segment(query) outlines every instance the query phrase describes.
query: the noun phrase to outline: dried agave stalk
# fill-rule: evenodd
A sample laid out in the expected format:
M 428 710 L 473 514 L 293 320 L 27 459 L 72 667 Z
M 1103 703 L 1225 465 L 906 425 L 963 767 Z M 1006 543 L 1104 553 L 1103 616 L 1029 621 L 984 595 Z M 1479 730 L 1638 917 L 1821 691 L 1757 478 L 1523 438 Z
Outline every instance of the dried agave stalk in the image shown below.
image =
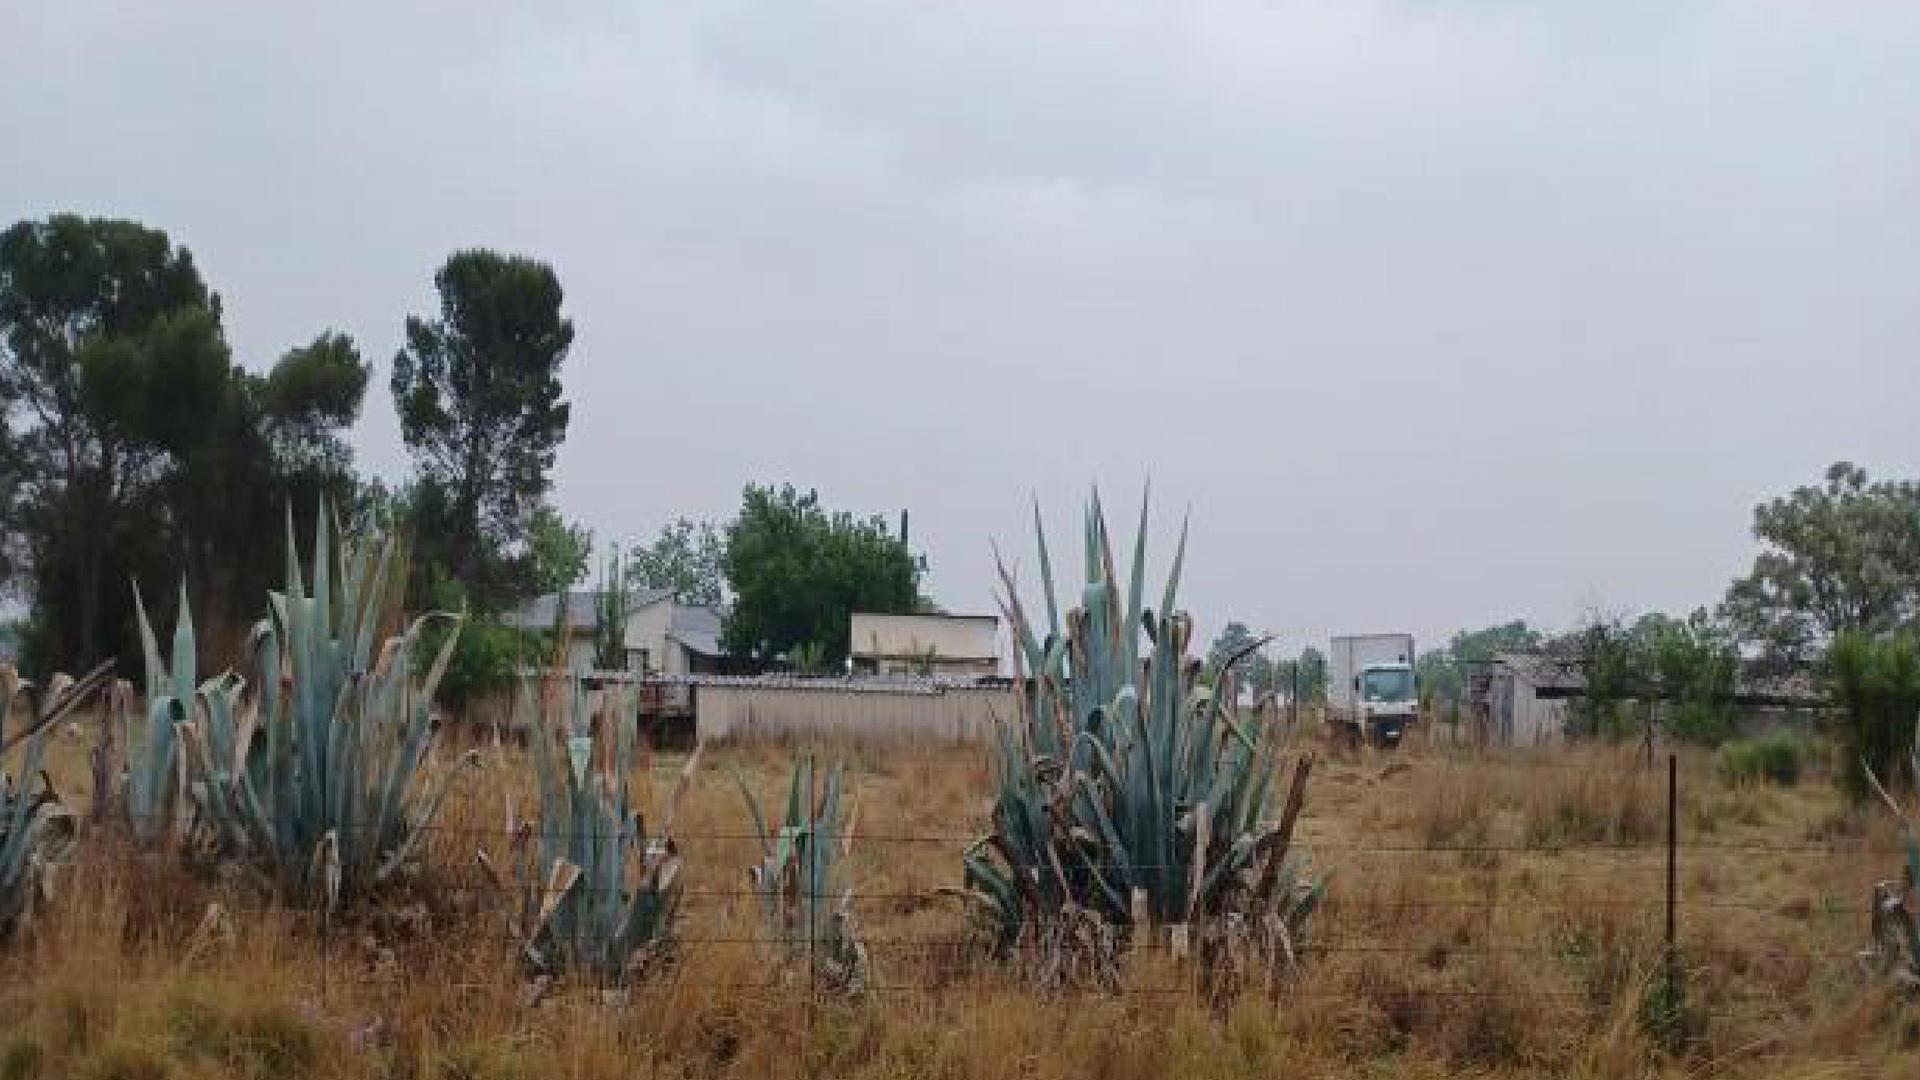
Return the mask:
M 0 666 L 0 757 L 21 743 L 26 747 L 18 780 L 0 773 L 0 941 L 5 941 L 31 922 L 37 908 L 53 899 L 53 869 L 67 858 L 76 840 L 77 824 L 71 812 L 66 809 L 42 767 L 47 743 L 60 721 L 111 681 L 111 665 L 108 661 L 77 681 L 62 673 L 54 676 L 43 693 L 34 696 L 32 684 L 22 679 L 12 665 Z M 32 705 L 25 728 L 9 735 L 5 726 L 16 702 L 24 694 Z

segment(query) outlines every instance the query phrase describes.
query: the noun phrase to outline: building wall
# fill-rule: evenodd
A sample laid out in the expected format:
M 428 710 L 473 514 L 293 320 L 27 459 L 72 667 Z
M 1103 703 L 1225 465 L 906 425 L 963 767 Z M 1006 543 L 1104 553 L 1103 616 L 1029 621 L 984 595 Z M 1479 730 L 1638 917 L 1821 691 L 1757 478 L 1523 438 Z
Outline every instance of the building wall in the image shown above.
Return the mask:
M 1512 746 L 1535 746 L 1557 744 L 1564 740 L 1568 701 L 1564 699 L 1540 697 L 1534 685 L 1524 679 L 1516 681 L 1516 702 Z
M 1562 699 L 1540 697 L 1536 685 L 1510 668 L 1500 667 L 1492 674 L 1490 684 L 1491 714 L 1490 718 L 1491 736 L 1498 744 L 1521 747 L 1545 745 L 1561 742 L 1565 734 L 1566 702 Z
M 625 636 L 625 645 L 631 657 L 637 650 L 644 650 L 648 671 L 675 674 L 684 673 L 684 665 L 679 665 L 679 671 L 669 667 L 669 653 L 676 651 L 668 649 L 667 630 L 670 616 L 671 602 L 663 599 L 628 612 Z M 636 657 L 631 666 L 637 670 L 639 662 Z
M 928 615 L 890 615 L 857 613 L 852 616 L 850 630 L 850 650 L 857 661 L 868 661 L 887 672 L 890 662 L 909 663 L 931 651 L 936 655 L 935 671 L 943 674 L 996 675 L 999 667 L 998 619 L 989 616 L 963 617 Z
M 568 641 L 567 656 L 568 667 L 571 671 L 580 672 L 591 671 L 596 665 L 596 648 L 590 632 L 571 636 Z
M 1012 719 L 1017 703 L 1009 687 L 930 687 L 924 684 L 891 688 L 855 687 L 839 680 L 775 682 L 744 680 L 738 683 L 703 683 L 697 686 L 694 704 L 696 735 L 701 741 L 822 737 L 909 743 L 957 743 L 985 741 L 996 718 Z

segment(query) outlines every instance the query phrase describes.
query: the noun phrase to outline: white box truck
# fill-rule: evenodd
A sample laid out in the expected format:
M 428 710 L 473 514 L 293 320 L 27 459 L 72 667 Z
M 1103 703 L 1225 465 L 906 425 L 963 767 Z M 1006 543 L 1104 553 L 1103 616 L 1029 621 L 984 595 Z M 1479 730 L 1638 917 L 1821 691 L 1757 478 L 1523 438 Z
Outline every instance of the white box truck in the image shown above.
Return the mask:
M 1327 678 L 1329 719 L 1354 739 L 1363 738 L 1379 747 L 1398 746 L 1406 727 L 1417 719 L 1418 701 L 1414 683 L 1414 642 L 1411 634 L 1338 635 L 1331 640 Z

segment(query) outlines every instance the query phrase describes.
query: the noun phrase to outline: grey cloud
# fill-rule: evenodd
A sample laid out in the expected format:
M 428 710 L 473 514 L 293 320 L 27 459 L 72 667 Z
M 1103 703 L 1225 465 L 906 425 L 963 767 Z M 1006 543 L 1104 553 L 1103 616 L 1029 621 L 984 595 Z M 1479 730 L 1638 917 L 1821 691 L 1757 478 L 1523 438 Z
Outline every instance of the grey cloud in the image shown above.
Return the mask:
M 1190 504 L 1195 524 L 1189 602 L 1212 622 L 1230 616 L 1302 637 L 1405 625 L 1424 637 L 1517 614 L 1566 625 L 1586 606 L 1683 608 L 1711 601 L 1748 556 L 1749 506 L 1843 456 L 1913 475 L 1920 240 L 1919 13 L 1896 5 L 1373 3 L 1032 4 L 1010 2 L 904 8 L 864 4 L 256 5 L 21 4 L 1 15 L 0 127 L 12 133 L 0 204 L 9 217 L 67 208 L 144 217 L 191 245 L 226 300 L 236 350 L 254 364 L 332 324 L 384 363 L 447 250 L 476 242 L 531 252 L 557 265 L 580 333 L 567 381 L 576 419 L 557 474 L 561 507 L 608 536 L 636 538 L 677 513 L 725 514 L 749 478 L 817 485 L 831 502 L 890 514 L 910 506 L 942 599 L 957 609 L 989 607 L 990 538 L 1025 552 L 1027 497 L 1038 494 L 1062 538 L 1090 481 L 1126 508 L 1149 473 L 1162 500 L 1157 551 Z M 392 475 L 404 468 L 389 402 L 377 390 L 359 438 L 365 460 Z

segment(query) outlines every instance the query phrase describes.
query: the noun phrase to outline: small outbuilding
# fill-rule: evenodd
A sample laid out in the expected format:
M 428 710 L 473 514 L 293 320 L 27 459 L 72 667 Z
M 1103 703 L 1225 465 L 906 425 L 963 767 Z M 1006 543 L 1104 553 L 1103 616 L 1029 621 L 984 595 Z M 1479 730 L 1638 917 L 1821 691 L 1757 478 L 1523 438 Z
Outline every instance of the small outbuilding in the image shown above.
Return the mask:
M 988 615 L 854 613 L 851 617 L 850 654 L 853 673 L 862 674 L 992 678 L 1000 675 L 999 618 Z

